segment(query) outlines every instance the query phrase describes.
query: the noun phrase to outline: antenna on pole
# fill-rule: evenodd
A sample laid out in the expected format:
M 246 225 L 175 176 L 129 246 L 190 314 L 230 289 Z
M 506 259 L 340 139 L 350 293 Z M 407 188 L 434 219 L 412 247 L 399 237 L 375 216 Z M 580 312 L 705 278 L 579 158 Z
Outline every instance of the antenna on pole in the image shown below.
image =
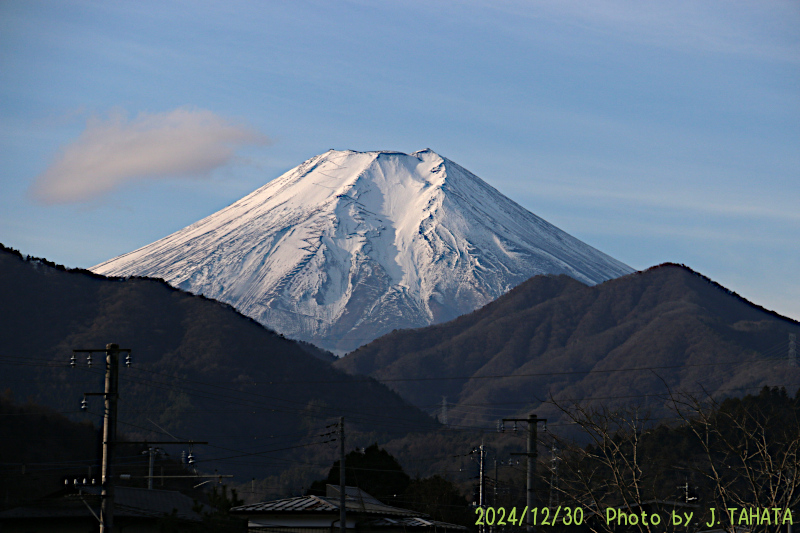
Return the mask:
M 559 451 L 554 441 L 551 446 L 551 480 L 550 484 L 549 507 L 553 508 L 559 505 L 559 495 L 557 490 L 558 482 L 558 463 L 559 459 L 558 454 Z

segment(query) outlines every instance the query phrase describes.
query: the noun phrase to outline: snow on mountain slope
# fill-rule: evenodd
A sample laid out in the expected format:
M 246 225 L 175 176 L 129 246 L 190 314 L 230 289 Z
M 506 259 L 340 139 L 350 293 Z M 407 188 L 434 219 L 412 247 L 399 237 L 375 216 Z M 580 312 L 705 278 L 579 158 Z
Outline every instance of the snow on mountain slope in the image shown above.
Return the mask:
M 514 203 L 470 172 L 428 149 L 414 153 L 329 151 L 307 161 L 221 211 L 149 245 L 91 268 L 102 275 L 159 277 L 178 287 L 229 303 L 247 315 L 288 336 L 305 340 L 341 354 L 397 328 L 419 327 L 451 319 L 482 306 L 533 275 L 563 273 L 591 285 L 632 272 L 631 268 L 583 243 Z

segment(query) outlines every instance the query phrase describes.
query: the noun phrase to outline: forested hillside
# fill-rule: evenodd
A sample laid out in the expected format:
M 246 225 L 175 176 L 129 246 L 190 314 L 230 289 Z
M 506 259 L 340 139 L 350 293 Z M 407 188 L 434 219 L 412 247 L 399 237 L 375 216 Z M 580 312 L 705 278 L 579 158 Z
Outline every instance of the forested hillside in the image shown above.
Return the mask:
M 723 396 L 757 391 L 762 385 L 795 385 L 800 383 L 800 369 L 788 359 L 790 334 L 800 335 L 799 323 L 759 307 L 684 266 L 667 264 L 590 287 L 565 276 L 536 276 L 485 307 L 447 323 L 415 330 L 395 331 L 345 356 L 334 365 L 351 373 L 367 374 L 385 383 L 415 404 L 434 411 L 447 396 L 450 422 L 490 425 L 493 419 L 532 409 L 551 397 L 564 401 L 597 399 L 608 404 L 642 403 L 663 411 L 668 390 L 704 390 Z M 556 413 L 551 406 L 542 406 L 539 414 Z

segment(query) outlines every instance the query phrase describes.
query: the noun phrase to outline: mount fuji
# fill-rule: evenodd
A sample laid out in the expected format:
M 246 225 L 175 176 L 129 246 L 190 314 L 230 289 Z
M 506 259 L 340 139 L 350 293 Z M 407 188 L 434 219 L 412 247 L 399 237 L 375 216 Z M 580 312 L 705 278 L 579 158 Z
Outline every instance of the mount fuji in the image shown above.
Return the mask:
M 180 288 L 231 304 L 241 312 L 290 337 L 305 340 L 341 355 L 397 328 L 415 328 L 446 321 L 479 308 L 536 274 L 565 274 L 590 285 L 631 273 L 633 269 L 580 241 L 516 204 L 466 169 L 428 149 L 409 154 L 385 151 L 364 152 L 331 150 L 310 159 L 233 204 L 165 238 L 91 268 L 103 275 L 159 277 Z

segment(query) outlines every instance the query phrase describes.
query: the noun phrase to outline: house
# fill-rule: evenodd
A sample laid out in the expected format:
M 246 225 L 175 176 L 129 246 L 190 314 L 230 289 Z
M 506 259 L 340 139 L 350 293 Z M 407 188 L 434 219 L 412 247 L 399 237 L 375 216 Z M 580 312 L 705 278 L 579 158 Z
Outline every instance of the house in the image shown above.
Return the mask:
M 79 485 L 70 487 L 33 503 L 9 509 L 0 513 L 0 530 L 4 533 L 82 533 L 98 530 L 101 487 L 92 485 L 84 486 Z M 166 520 L 182 523 L 201 522 L 201 516 L 193 510 L 194 500 L 176 491 L 148 489 L 116 486 L 114 497 L 114 529 L 128 533 L 157 533 Z
M 338 486 L 327 484 L 325 496 L 309 495 L 246 505 L 232 508 L 230 514 L 248 519 L 248 532 L 253 533 L 336 533 L 340 528 L 340 491 Z M 345 487 L 346 528 L 354 532 L 371 532 L 394 533 L 406 532 L 431 533 L 462 533 L 468 530 L 463 526 L 431 520 L 425 514 L 410 510 L 387 505 L 357 487 Z

